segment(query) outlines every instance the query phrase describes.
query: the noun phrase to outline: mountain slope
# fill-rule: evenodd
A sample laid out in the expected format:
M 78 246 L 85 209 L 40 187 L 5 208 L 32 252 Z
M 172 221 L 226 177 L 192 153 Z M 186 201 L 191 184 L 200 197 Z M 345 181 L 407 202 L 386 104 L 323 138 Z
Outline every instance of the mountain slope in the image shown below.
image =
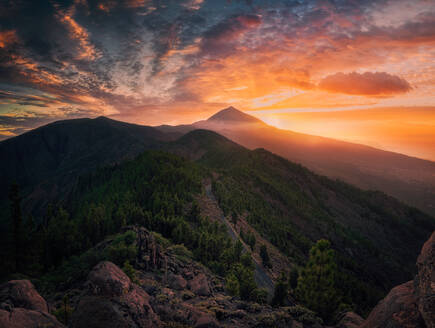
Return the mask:
M 303 264 L 308 251 L 314 241 L 323 238 L 330 239 L 338 253 L 341 269 L 347 274 L 342 277 L 342 288 L 353 292 L 348 297 L 358 304 L 360 314 L 368 311 L 381 295 L 395 284 L 411 278 L 414 272 L 414 261 L 423 243 L 435 228 L 435 220 L 419 211 L 403 204 L 391 197 L 379 192 L 364 191 L 342 182 L 332 180 L 315 174 L 300 165 L 292 163 L 263 149 L 250 151 L 213 132 L 202 130 L 196 130 L 186 134 L 171 145 L 179 153 L 215 171 L 216 177 L 213 182 L 213 190 L 225 215 L 231 216 L 234 211 L 296 263 Z
M 435 163 L 430 161 L 415 158 L 396 153 L 384 151 L 362 145 L 274 128 L 255 118 L 230 107 L 221 111 L 207 120 L 194 123 L 190 126 L 190 130 L 199 129 L 207 129 L 215 131 L 250 149 L 264 148 L 288 159 L 302 164 L 318 173 L 334 178 L 338 178 L 364 189 L 383 191 L 435 216 Z M 182 133 L 189 131 L 189 126 L 184 125 L 179 127 L 156 127 L 165 131 L 178 131 Z M 226 119 L 227 113 L 231 113 L 230 117 L 237 117 L 236 120 Z
M 9 185 L 13 182 L 17 182 L 27 195 L 33 192 L 26 200 L 25 209 L 39 209 L 42 205 L 41 200 L 45 198 L 52 199 L 61 192 L 65 192 L 62 186 L 67 186 L 80 174 L 108 164 L 119 162 L 125 159 L 134 157 L 145 149 L 154 148 L 161 142 L 170 140 L 174 137 L 150 127 L 129 124 L 108 119 L 104 117 L 93 119 L 80 119 L 55 122 L 31 131 L 22 135 L 0 142 L 0 179 L 5 186 L 0 192 L 0 200 L 4 200 L 7 194 Z

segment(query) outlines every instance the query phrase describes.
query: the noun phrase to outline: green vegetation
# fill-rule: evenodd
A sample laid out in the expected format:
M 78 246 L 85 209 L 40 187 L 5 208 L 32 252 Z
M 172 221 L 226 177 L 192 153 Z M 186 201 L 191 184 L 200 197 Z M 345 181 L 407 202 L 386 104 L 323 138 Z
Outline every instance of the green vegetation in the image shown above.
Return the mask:
M 412 275 L 413 265 L 422 243 L 435 228 L 433 219 L 380 193 L 362 191 L 346 184 L 316 175 L 301 166 L 287 161 L 264 150 L 249 151 L 215 134 L 204 131 L 195 131 L 166 146 L 170 150 L 175 150 L 189 158 L 201 157 L 195 161 L 189 161 L 178 156 L 158 151 L 147 151 L 134 159 L 83 175 L 56 204 L 45 206 L 44 214 L 34 218 L 21 214 L 20 193 L 16 185 L 11 188 L 7 219 L 1 222 L 1 258 L 0 279 L 6 279 L 17 272 L 32 277 L 39 277 L 39 287 L 70 286 L 79 279 L 84 279 L 91 268 L 101 260 L 110 260 L 122 267 L 128 275 L 134 279 L 134 268 L 137 255 L 136 234 L 122 228 L 129 225 L 143 226 L 153 233 L 157 242 L 165 248 L 170 248 L 178 258 L 194 258 L 225 278 L 227 291 L 236 297 L 261 303 L 267 299 L 266 291 L 256 288 L 253 262 L 240 241 L 233 242 L 229 237 L 226 226 L 201 215 L 200 207 L 196 200 L 202 191 L 202 181 L 207 178 L 212 180 L 212 190 L 226 217 L 239 226 L 242 218 L 264 238 L 276 247 L 298 267 L 304 268 L 298 273 L 294 268 L 286 279 L 283 275 L 276 285 L 273 305 L 283 306 L 290 289 L 295 292 L 301 302 L 330 322 L 333 312 L 347 304 L 361 314 L 366 314 L 392 285 L 407 279 Z M 270 267 L 271 263 L 267 247 L 258 242 L 249 228 L 240 232 L 241 239 L 253 250 L 259 249 L 264 267 Z M 303 309 L 300 314 L 310 320 L 316 320 L 308 310 Z M 316 243 L 321 238 L 331 240 Z
M 296 290 L 296 295 L 299 300 L 310 309 L 315 311 L 324 319 L 330 323 L 333 319 L 341 300 L 340 292 L 337 287 L 337 275 L 338 271 L 335 259 L 335 253 L 330 247 L 330 242 L 326 240 L 320 240 L 311 248 L 309 259 L 305 267 L 300 274 Z
M 273 297 L 272 301 L 272 305 L 277 306 L 281 306 L 285 305 L 286 300 L 288 296 L 289 285 L 286 278 L 284 274 L 282 273 L 279 278 L 276 284 L 275 283 L 275 288 Z
M 260 255 L 262 259 L 263 266 L 269 268 L 273 267 L 272 266 L 270 260 L 269 253 L 268 255 L 267 247 L 265 245 L 261 245 L 260 250 Z

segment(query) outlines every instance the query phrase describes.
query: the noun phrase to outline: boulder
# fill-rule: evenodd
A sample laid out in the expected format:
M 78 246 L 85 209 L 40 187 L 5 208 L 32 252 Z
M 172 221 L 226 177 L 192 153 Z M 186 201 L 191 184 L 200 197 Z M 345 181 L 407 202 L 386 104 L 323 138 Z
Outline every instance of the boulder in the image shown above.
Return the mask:
M 189 281 L 189 289 L 197 295 L 202 296 L 210 296 L 211 294 L 209 285 L 208 280 L 205 274 L 201 273 L 197 275 L 196 275 L 193 279 Z
M 337 328 L 357 328 L 361 326 L 361 325 L 364 321 L 364 319 L 357 314 L 353 312 L 345 312 L 341 317 L 338 324 L 337 323 Z
M 182 290 L 186 288 L 187 284 L 186 280 L 180 275 L 172 274 L 170 274 L 168 278 L 168 283 L 170 288 L 176 290 Z
M 219 327 L 219 325 L 214 317 L 210 315 L 205 314 L 205 315 L 200 316 L 196 322 L 195 326 L 193 327 L 198 328 L 215 328 Z
M 366 319 L 361 327 L 368 328 L 384 328 L 421 327 L 421 328 L 425 327 L 424 323 L 417 306 L 417 299 L 414 293 L 414 281 L 410 281 L 401 285 L 394 287 L 384 299 L 380 301 L 376 307 L 371 312 L 368 318 Z
M 34 287 L 32 283 L 28 280 L 13 280 L 8 282 L 7 282 L 0 286 L 0 303 L 7 302 L 14 306 L 12 307 L 23 308 L 48 313 L 48 307 L 46 302 L 39 294 Z
M 58 328 L 62 328 L 65 326 L 59 322 L 56 318 L 48 313 L 32 310 L 21 308 L 15 308 L 10 311 L 4 310 L 0 310 L 0 328 L 39 328 L 43 327 Z
M 418 273 L 415 279 L 415 285 L 416 295 L 418 299 L 418 308 L 428 328 L 435 328 L 435 256 L 435 231 L 423 246 L 422 250 L 417 260 Z
M 88 279 L 91 289 L 94 294 L 110 296 L 120 296 L 129 290 L 131 282 L 129 277 L 117 266 L 111 262 L 105 261 L 100 263 L 88 274 Z
M 21 327 L 32 328 L 46 327 L 59 328 L 64 327 L 55 317 L 48 313 L 48 306 L 45 300 L 38 293 L 31 282 L 27 280 L 12 280 L 0 286 L 0 328 L 23 328 Z
M 72 316 L 70 327 L 75 328 L 80 328 L 85 327 L 90 328 L 105 327 L 109 328 L 134 327 L 160 327 L 161 323 L 150 304 L 150 297 L 145 290 L 131 282 L 130 278 L 118 267 L 114 264 L 110 262 L 101 262 L 89 273 L 87 284 L 89 288 L 85 295 L 80 301 Z

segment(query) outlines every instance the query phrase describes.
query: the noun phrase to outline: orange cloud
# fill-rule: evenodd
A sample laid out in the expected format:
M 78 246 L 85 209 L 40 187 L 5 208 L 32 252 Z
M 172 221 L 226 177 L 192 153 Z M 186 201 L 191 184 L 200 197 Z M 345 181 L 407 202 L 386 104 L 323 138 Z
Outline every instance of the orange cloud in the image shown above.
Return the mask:
M 92 60 L 97 58 L 98 54 L 96 50 L 90 41 L 89 33 L 72 18 L 70 14 L 66 13 L 61 13 L 59 17 L 61 22 L 65 24 L 68 29 L 70 33 L 70 37 L 78 41 L 81 49 L 81 51 L 78 56 L 79 59 L 88 59 Z
M 399 77 L 383 72 L 366 72 L 362 74 L 355 72 L 346 74 L 341 72 L 326 77 L 320 81 L 319 88 L 334 93 L 342 93 L 354 95 L 377 96 L 384 96 L 405 93 L 413 89 L 407 81 Z
M 6 31 L 0 31 L 0 48 L 5 48 L 9 45 L 14 43 L 17 42 L 18 39 L 15 30 L 8 30 Z

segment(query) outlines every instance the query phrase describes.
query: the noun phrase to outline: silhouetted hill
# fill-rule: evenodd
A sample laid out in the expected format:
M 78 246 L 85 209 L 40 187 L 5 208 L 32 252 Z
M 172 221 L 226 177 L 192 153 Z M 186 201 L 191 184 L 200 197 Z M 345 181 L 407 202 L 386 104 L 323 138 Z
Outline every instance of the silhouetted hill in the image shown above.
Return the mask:
M 102 117 L 92 119 L 81 119 L 58 121 L 36 129 L 16 137 L 0 142 L 0 179 L 5 187 L 0 192 L 0 200 L 6 197 L 9 185 L 13 182 L 17 182 L 26 194 L 33 193 L 25 199 L 25 208 L 39 208 L 41 204 L 36 204 L 42 200 L 47 201 L 64 190 L 78 175 L 108 164 L 119 162 L 128 158 L 132 158 L 144 150 L 155 147 L 161 142 L 173 139 L 172 135 L 164 133 L 154 128 L 121 122 Z

